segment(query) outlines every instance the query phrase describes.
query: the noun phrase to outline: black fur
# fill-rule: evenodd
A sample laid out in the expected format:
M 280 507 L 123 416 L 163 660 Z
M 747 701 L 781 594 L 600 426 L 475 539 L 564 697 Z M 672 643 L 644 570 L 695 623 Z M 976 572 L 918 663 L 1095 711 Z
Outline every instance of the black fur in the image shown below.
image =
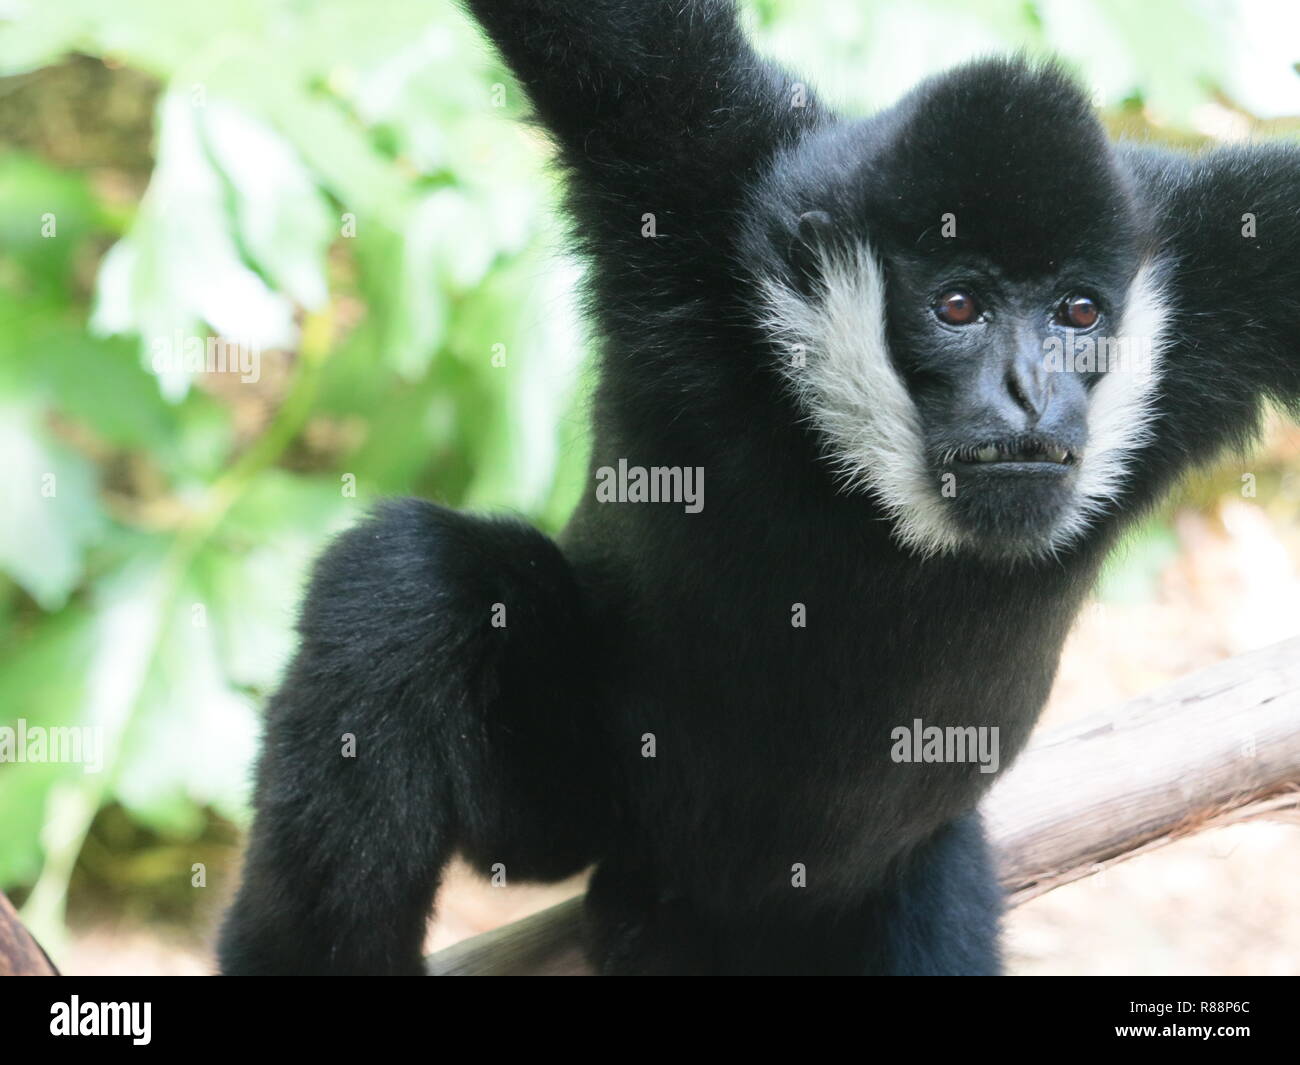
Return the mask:
M 568 171 L 574 238 L 592 260 L 588 305 L 604 349 L 592 470 L 619 462 L 706 469 L 706 507 L 696 515 L 675 504 L 600 504 L 589 491 L 556 547 L 534 531 L 413 502 L 387 506 L 323 557 L 302 614 L 302 648 L 270 710 L 244 885 L 221 935 L 225 972 L 418 972 L 421 934 L 441 868 L 455 850 L 516 877 L 554 878 L 598 864 L 587 907 L 590 953 L 601 972 L 996 973 L 999 896 L 974 809 L 993 778 L 970 764 L 894 764 L 889 731 L 899 724 L 998 726 L 1004 767 L 1023 746 L 1050 686 L 1072 620 L 1114 538 L 1188 467 L 1252 436 L 1263 397 L 1300 401 L 1300 151 L 1286 146 L 1229 149 L 1193 159 L 1107 143 L 1080 92 L 1054 68 L 983 62 L 927 83 L 892 110 L 865 121 L 840 120 L 813 98 L 796 108 L 796 82 L 749 51 L 727 0 L 472 0 L 467 5 L 520 78 Z M 939 448 L 958 415 L 938 397 L 930 323 L 904 298 L 970 259 L 1014 290 L 1045 278 L 1085 279 L 1118 304 L 1142 254 L 1172 254 L 1173 342 L 1166 352 L 1156 432 L 1119 499 L 1083 539 L 1049 558 L 1008 561 L 993 547 L 1032 525 L 1034 507 L 1014 500 L 968 518 L 988 530 L 989 550 L 923 559 L 899 549 L 873 497 L 837 485 L 819 440 L 776 370 L 777 350 L 758 322 L 754 278 L 761 271 L 808 275 L 807 243 L 830 228 L 836 239 L 870 238 L 887 271 L 891 346 Z M 933 232 L 945 210 L 962 218 L 956 245 Z M 1241 238 L 1242 213 L 1258 215 L 1258 238 Z M 339 757 L 344 732 L 358 738 L 357 758 Z M 492 604 L 506 604 L 507 627 L 491 628 Z M 794 603 L 806 605 L 807 628 L 790 625 Z M 654 213 L 658 237 L 642 236 L 644 214 Z M 649 732 L 658 756 L 641 756 Z
M 579 871 L 601 853 L 607 833 L 609 784 L 587 676 L 590 633 L 570 570 L 553 544 L 534 530 L 510 523 L 471 518 L 416 500 L 382 506 L 371 520 L 341 536 L 320 561 L 300 621 L 301 647 L 281 690 L 268 709 L 268 732 L 259 769 L 254 825 L 241 894 L 221 940 L 223 967 L 246 973 L 418 973 L 424 927 L 441 871 L 453 845 L 483 872 L 504 859 L 510 877 L 554 879 Z M 344 736 L 355 736 L 355 757 L 343 757 Z M 505 605 L 504 626 L 493 626 L 495 604 Z

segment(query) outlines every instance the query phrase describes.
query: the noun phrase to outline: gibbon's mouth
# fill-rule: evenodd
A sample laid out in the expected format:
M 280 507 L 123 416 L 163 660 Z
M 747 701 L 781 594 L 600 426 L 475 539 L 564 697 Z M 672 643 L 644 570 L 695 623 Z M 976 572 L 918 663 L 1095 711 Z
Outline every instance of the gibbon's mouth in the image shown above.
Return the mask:
M 947 452 L 943 465 L 982 466 L 1015 466 L 1034 465 L 1067 468 L 1077 464 L 1079 455 L 1077 451 L 1054 442 L 1031 439 L 1018 439 L 990 442 L 953 449 Z

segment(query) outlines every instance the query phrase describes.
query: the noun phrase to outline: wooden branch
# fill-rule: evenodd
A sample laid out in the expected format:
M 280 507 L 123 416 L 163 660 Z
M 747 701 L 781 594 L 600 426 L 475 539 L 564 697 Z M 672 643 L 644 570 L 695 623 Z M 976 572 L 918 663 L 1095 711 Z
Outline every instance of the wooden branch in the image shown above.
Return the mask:
M 24 927 L 12 905 L 4 894 L 0 892 L 0 976 L 47 975 L 59 975 L 48 957 L 36 941 Z
M 1036 742 L 992 792 L 983 806 L 990 831 L 999 849 L 1002 878 L 1014 905 L 1113 863 L 1194 832 L 1260 816 L 1280 816 L 1300 809 L 1300 638 L 1229 660 L 1126 704 L 1109 714 L 1091 717 Z
M 1293 639 L 1218 664 L 1104 714 L 1095 715 L 1034 741 L 1011 770 L 995 786 L 983 806 L 1010 905 L 1019 904 L 1127 858 L 1201 830 L 1261 817 L 1300 820 L 1300 639 Z M 430 975 L 589 975 L 580 947 L 581 897 L 442 950 L 426 959 Z
M 548 975 L 592 975 L 581 948 L 581 921 L 583 897 L 580 895 L 512 923 L 464 940 L 427 957 L 426 966 L 429 975 L 459 976 Z

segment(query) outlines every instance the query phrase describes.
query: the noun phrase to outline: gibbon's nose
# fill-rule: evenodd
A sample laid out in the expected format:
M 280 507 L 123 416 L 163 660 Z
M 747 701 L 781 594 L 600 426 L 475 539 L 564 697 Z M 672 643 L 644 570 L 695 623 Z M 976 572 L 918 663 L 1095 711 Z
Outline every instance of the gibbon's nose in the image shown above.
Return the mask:
M 1022 348 L 1008 366 L 1004 382 L 1005 388 L 1017 407 L 1027 416 L 1026 428 L 1032 428 L 1040 421 L 1048 406 L 1052 386 L 1051 375 L 1046 368 L 1041 352 L 1035 344 L 1033 349 Z

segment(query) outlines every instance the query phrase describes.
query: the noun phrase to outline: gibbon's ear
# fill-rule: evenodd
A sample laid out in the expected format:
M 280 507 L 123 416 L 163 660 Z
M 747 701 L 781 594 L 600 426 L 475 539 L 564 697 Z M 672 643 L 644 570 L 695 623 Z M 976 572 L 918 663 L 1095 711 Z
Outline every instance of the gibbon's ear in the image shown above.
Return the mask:
M 796 221 L 795 230 L 790 240 L 789 259 L 798 287 L 805 297 L 811 297 L 815 292 L 821 277 L 820 259 L 833 237 L 834 225 L 831 216 L 823 210 L 810 210 L 801 214 Z

